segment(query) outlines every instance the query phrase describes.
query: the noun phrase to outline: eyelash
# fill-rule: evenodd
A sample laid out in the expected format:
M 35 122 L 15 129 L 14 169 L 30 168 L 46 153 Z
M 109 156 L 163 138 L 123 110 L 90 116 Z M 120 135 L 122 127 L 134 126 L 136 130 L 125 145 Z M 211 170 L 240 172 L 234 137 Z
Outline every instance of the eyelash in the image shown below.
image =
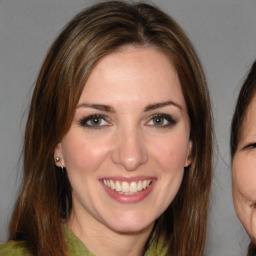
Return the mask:
M 254 148 L 256 148 L 256 143 L 252 143 L 247 145 L 243 148 L 245 149 Z
M 101 129 L 102 127 L 109 126 L 111 125 L 108 118 L 104 115 L 96 114 L 92 115 L 90 115 L 80 120 L 79 123 L 82 127 L 93 129 Z M 172 126 L 176 124 L 177 122 L 171 115 L 167 114 L 155 114 L 151 116 L 149 121 L 145 124 L 148 126 L 152 126 L 158 128 L 167 128 Z M 106 122 L 106 124 L 101 124 L 102 120 Z M 96 121 L 97 119 L 97 122 L 93 124 L 91 123 L 94 121 Z M 150 122 L 153 122 L 151 125 Z M 90 124 L 88 123 L 91 122 Z M 155 123 L 158 122 L 160 123 Z
M 256 208 L 256 203 L 254 203 L 249 207 L 253 208 Z
M 111 124 L 109 122 L 107 117 L 103 115 L 96 114 L 94 115 L 89 115 L 89 116 L 84 118 L 79 121 L 79 124 L 83 127 L 94 129 L 99 129 L 103 127 L 104 126 L 110 126 Z M 96 124 L 89 124 L 87 123 L 94 120 L 94 121 L 96 120 L 100 121 L 101 124 L 102 120 L 106 122 L 107 124 L 102 125 Z
M 153 124 L 149 126 L 154 126 L 158 128 L 167 128 L 172 126 L 176 124 L 177 122 L 178 121 L 174 119 L 171 115 L 167 114 L 155 114 L 153 115 L 152 115 L 149 122 L 146 123 L 148 123 L 152 121 L 154 122 L 154 120 L 156 121 L 157 119 L 162 121 L 160 125 L 158 124 Z M 167 124 L 162 124 L 162 122 L 165 122 L 163 121 L 167 121 Z

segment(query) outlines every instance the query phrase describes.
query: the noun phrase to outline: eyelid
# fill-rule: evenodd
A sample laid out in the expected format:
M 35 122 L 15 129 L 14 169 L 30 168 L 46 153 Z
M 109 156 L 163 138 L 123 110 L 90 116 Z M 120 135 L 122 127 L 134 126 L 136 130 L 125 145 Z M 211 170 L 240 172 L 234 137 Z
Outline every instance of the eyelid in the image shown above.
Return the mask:
M 95 129 L 99 129 L 104 127 L 112 125 L 110 123 L 110 122 L 109 118 L 107 116 L 100 114 L 93 114 L 88 116 L 87 116 L 83 118 L 78 121 L 81 126 L 86 128 Z M 109 124 L 99 125 L 90 125 L 86 123 L 90 121 L 94 119 L 101 119 L 108 123 Z
M 252 208 L 256 208 L 256 203 L 254 203 L 249 206 Z
M 250 143 L 243 147 L 243 149 L 245 149 L 256 148 L 256 142 L 254 143 Z
M 176 124 L 177 122 L 177 120 L 173 118 L 173 116 L 169 114 L 161 113 L 158 113 L 151 115 L 149 119 L 150 120 L 145 123 L 148 124 L 152 121 L 153 121 L 154 118 L 162 118 L 166 120 L 167 120 L 168 123 L 163 125 L 155 125 L 153 124 L 148 126 L 151 126 L 159 128 L 165 128 L 170 127 Z

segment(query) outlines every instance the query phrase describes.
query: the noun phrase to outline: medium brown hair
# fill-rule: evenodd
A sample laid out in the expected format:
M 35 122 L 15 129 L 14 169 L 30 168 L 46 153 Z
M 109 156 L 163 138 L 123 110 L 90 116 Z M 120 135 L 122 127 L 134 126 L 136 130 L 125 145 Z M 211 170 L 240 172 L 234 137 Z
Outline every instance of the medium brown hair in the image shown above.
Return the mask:
M 232 120 L 231 126 L 230 147 L 231 158 L 233 161 L 233 158 L 236 152 L 239 141 L 241 137 L 243 125 L 246 113 L 249 106 L 256 91 L 256 61 L 255 61 L 252 66 L 243 84 L 238 97 L 236 105 L 234 114 Z M 248 247 L 248 249 L 247 256 L 252 256 L 256 255 L 256 248 L 253 242 L 251 241 Z
M 190 138 L 193 144 L 191 156 L 192 164 L 186 168 L 182 184 L 176 198 L 156 222 L 148 244 L 157 243 L 160 237 L 167 250 L 166 255 L 198 256 L 203 255 L 206 236 L 208 201 L 211 181 L 212 129 L 210 101 L 203 71 L 194 48 L 182 30 L 174 20 L 158 9 L 150 5 L 141 3 L 131 4 L 119 1 L 111 1 L 98 4 L 84 10 L 75 16 L 66 26 L 50 48 L 38 77 L 32 99 L 26 128 L 24 146 L 24 174 L 21 192 L 17 200 L 10 226 L 10 239 L 19 240 L 24 240 L 28 249 L 35 255 L 66 255 L 66 248 L 62 231 L 62 221 L 68 218 L 72 207 L 71 190 L 65 171 L 63 173 L 55 166 L 53 156 L 54 149 L 57 144 L 69 130 L 80 95 L 90 73 L 100 59 L 121 47 L 127 45 L 131 45 L 135 47 L 154 47 L 165 53 L 170 59 L 175 67 L 179 77 L 187 107 L 191 128 Z

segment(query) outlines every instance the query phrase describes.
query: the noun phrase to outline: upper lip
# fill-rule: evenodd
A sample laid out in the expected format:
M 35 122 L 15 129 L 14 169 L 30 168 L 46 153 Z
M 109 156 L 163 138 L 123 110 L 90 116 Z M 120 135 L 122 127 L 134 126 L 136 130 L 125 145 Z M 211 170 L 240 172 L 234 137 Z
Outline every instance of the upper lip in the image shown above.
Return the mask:
M 130 178 L 124 177 L 110 177 L 102 178 L 100 181 L 107 187 L 119 193 L 120 194 L 132 195 L 136 194 L 141 191 L 147 189 L 152 183 L 152 182 L 156 179 L 148 176 L 138 176 L 134 177 L 128 177 Z
M 105 180 L 103 179 L 107 180 L 120 181 L 122 182 L 125 181 L 129 183 L 134 181 L 137 182 L 135 181 L 151 180 L 156 180 L 156 177 L 150 176 L 136 176 L 132 177 L 116 176 L 106 176 L 99 179 L 101 180 Z

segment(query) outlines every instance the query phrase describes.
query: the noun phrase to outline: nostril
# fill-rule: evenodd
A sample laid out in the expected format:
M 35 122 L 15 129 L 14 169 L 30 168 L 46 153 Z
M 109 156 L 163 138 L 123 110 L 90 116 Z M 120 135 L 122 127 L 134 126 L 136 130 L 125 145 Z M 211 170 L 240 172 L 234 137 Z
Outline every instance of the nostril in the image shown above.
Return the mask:
M 137 140 L 129 138 L 130 139 L 122 139 L 122 143 L 121 143 L 115 147 L 112 158 L 114 163 L 122 165 L 125 169 L 129 171 L 136 170 L 139 166 L 147 161 L 147 151 L 145 147 Z

